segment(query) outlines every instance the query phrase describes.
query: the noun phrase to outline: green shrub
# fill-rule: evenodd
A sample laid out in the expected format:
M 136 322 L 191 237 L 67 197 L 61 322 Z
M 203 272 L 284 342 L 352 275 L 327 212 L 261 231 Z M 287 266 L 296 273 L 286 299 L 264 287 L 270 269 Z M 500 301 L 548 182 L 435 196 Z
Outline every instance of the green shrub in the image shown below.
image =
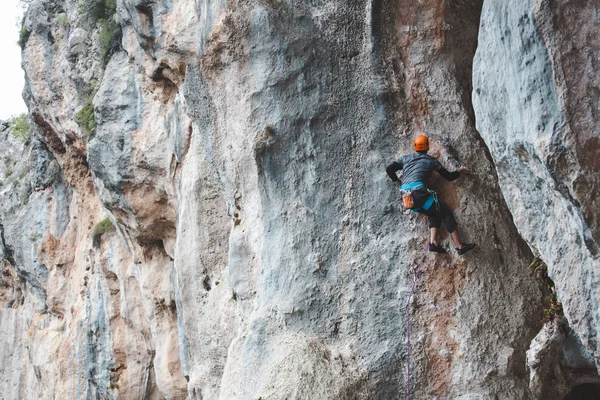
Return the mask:
M 116 10 L 116 0 L 81 0 L 78 5 L 78 12 L 80 15 L 84 15 L 88 17 L 90 22 L 94 24 L 100 20 L 105 19 L 111 18 L 115 14 Z
M 94 136 L 96 132 L 96 123 L 94 114 L 94 110 L 93 99 L 95 92 L 93 92 L 86 100 L 83 106 L 80 111 L 75 114 L 75 120 L 88 140 Z
M 105 66 L 110 57 L 115 51 L 119 47 L 122 34 L 121 28 L 114 18 L 116 11 L 116 0 L 80 0 L 78 7 L 78 13 L 84 16 L 84 18 L 91 26 L 99 25 L 99 35 L 98 39 L 100 47 L 100 57 Z
M 13 170 L 12 169 L 8 169 L 5 171 L 5 175 L 4 173 L 5 178 L 6 178 L 10 177 L 13 173 Z
M 544 296 L 543 300 L 544 308 L 543 314 L 541 322 L 545 323 L 552 320 L 557 316 L 562 316 L 563 314 L 562 304 L 558 300 L 556 295 L 554 282 L 550 278 L 548 275 L 548 268 L 546 263 L 540 258 L 536 257 L 530 265 L 530 267 L 537 281 Z
M 113 16 L 116 11 L 117 4 L 116 0 L 104 0 L 105 8 L 107 10 L 111 13 L 109 14 Z
M 65 13 L 61 13 L 57 15 L 57 23 L 62 27 L 65 29 L 70 27 L 70 23 L 66 14 Z
M 27 145 L 29 143 L 31 136 L 32 125 L 28 115 L 23 113 L 18 116 L 14 117 L 9 121 L 9 125 L 11 129 L 12 136 L 16 139 Z
M 22 26 L 19 35 L 18 45 L 20 46 L 22 50 L 24 49 L 27 42 L 30 36 L 31 32 L 24 26 Z
M 100 58 L 106 66 L 110 57 L 119 47 L 122 36 L 121 26 L 111 17 L 111 18 L 102 21 L 99 34 Z
M 82 101 L 82 99 L 86 99 L 91 96 L 92 98 L 96 93 L 97 91 L 99 86 L 98 81 L 94 78 L 92 78 L 89 82 L 84 85 L 78 92 L 79 92 L 79 100 Z
M 105 219 L 96 224 L 93 229 L 92 234 L 92 242 L 95 247 L 100 247 L 100 240 L 103 235 L 114 228 L 109 218 L 105 218 Z

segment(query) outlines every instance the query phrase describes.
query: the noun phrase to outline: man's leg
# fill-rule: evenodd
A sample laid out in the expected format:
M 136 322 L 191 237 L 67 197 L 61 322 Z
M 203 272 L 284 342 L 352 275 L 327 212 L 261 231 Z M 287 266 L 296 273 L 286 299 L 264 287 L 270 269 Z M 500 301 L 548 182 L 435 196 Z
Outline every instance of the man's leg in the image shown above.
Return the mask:
M 474 243 L 469 243 L 463 244 L 461 241 L 457 230 L 454 230 L 451 234 L 451 236 L 456 246 L 458 254 L 461 255 L 474 248 L 477 245 Z
M 463 246 L 461 241 L 457 230 L 455 229 L 451 234 L 451 236 L 457 248 L 462 248 Z
M 456 246 L 458 254 L 461 255 L 474 248 L 476 244 L 470 243 L 463 244 L 458 233 L 457 228 L 457 223 L 451 211 L 448 206 L 444 203 L 440 202 L 440 214 L 442 214 L 442 219 L 447 230 L 450 234 Z
M 430 211 L 431 207 L 428 211 L 419 211 L 428 216 L 429 220 L 430 236 L 428 247 L 429 251 L 440 253 L 446 253 L 446 250 L 442 247 L 438 245 L 437 238 L 437 232 L 441 224 L 441 217 L 437 214 L 436 210 Z
M 445 249 L 437 245 L 437 229 L 443 221 L 447 231 L 449 232 L 457 248 L 457 252 L 461 255 L 474 248 L 475 244 L 471 243 L 463 244 L 457 230 L 457 223 L 452 212 L 446 204 L 440 201 L 436 204 L 432 205 L 430 209 L 424 213 L 429 216 L 430 222 L 430 242 L 434 247 L 443 250 L 439 252 L 445 252 Z
M 435 245 L 439 244 L 437 242 L 437 232 L 438 228 L 434 227 L 431 227 L 430 230 L 430 238 L 429 242 Z

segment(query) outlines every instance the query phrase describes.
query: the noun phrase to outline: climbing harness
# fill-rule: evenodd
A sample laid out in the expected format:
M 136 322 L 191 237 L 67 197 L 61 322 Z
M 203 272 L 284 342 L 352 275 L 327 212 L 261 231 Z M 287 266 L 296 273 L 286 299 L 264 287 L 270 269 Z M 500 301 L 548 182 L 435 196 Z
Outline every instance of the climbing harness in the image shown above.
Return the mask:
M 412 287 L 410 291 L 407 299 L 406 308 L 406 320 L 407 331 L 406 335 L 407 339 L 407 382 L 406 386 L 407 396 L 407 400 L 410 400 L 411 396 L 411 343 L 410 336 L 411 332 L 410 317 L 410 305 L 411 299 L 415 289 L 416 283 L 419 277 L 419 273 L 427 254 L 428 246 L 425 246 L 425 250 L 422 257 L 420 262 L 417 268 L 413 268 L 414 262 L 411 264 L 411 268 L 414 273 Z
M 405 209 L 409 209 L 413 212 L 417 212 L 421 210 L 425 211 L 429 209 L 435 202 L 436 208 L 439 212 L 439 205 L 438 196 L 436 192 L 427 188 L 423 182 L 412 182 L 414 183 L 404 184 L 401 187 L 401 193 L 403 200 L 403 206 Z M 429 195 L 421 207 L 415 207 L 415 201 L 413 193 L 417 191 L 426 191 Z

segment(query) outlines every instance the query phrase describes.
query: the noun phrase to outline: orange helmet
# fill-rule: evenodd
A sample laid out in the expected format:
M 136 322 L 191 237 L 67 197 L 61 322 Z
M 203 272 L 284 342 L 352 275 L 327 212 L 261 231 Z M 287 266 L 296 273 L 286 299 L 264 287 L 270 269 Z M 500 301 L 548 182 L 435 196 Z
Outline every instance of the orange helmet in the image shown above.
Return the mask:
M 416 137 L 414 141 L 414 150 L 417 151 L 425 151 L 429 150 L 429 144 L 428 137 L 422 134 L 421 134 L 417 136 Z

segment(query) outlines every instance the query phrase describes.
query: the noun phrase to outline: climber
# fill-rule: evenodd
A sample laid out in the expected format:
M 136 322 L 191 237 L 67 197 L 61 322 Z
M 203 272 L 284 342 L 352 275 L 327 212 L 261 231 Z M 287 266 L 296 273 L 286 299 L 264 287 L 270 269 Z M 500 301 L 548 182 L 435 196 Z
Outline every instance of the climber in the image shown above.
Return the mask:
M 444 203 L 438 200 L 436 193 L 426 188 L 425 182 L 434 170 L 447 180 L 452 181 L 456 179 L 462 174 L 466 174 L 470 171 L 465 167 L 460 167 L 457 171 L 451 172 L 445 169 L 437 159 L 428 155 L 429 143 L 427 135 L 419 134 L 414 141 L 414 148 L 415 152 L 404 156 L 387 167 L 386 171 L 392 181 L 401 184 L 396 172 L 403 169 L 401 191 L 403 196 L 404 207 L 423 214 L 429 216 L 430 237 L 428 247 L 430 252 L 446 253 L 445 248 L 439 245 L 437 239 L 437 232 L 443 221 L 455 244 L 459 255 L 464 254 L 475 247 L 476 243 L 462 243 L 458 234 L 456 221 L 449 207 Z

